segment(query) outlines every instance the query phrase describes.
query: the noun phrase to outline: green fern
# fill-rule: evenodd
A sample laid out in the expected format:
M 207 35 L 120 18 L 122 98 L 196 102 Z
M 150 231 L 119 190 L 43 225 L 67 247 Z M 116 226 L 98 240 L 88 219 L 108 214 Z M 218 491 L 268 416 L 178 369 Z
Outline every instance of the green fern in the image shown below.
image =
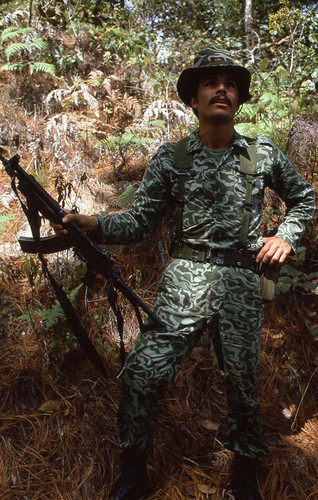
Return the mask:
M 47 42 L 42 38 L 37 38 L 32 40 L 28 40 L 25 42 L 16 42 L 12 43 L 7 47 L 5 51 L 5 55 L 7 59 L 8 60 L 17 54 L 21 54 L 24 51 L 31 53 L 32 50 L 35 49 L 42 51 L 46 49 L 47 47 Z
M 44 327 L 48 330 L 56 325 L 65 318 L 64 312 L 59 302 L 56 300 L 51 308 L 42 310 L 25 310 L 19 318 L 20 319 L 29 321 L 33 319 L 34 320 L 36 316 L 40 318 L 43 323 Z M 68 293 L 67 294 L 70 301 L 73 307 L 76 308 L 77 304 L 76 299 L 79 292 L 83 285 L 82 283 Z
M 73 307 L 76 307 L 77 305 L 76 299 L 79 292 L 83 285 L 81 282 L 79 285 L 69 292 L 68 296 L 71 303 Z
M 64 313 L 58 301 L 55 301 L 54 305 L 49 309 L 44 310 L 42 311 L 38 311 L 40 317 L 46 329 L 48 330 L 57 324 L 63 319 L 65 318 Z
M 0 67 L 2 71 L 7 71 L 22 72 L 27 69 L 31 75 L 36 72 L 43 72 L 51 75 L 55 77 L 56 75 L 56 69 L 54 65 L 50 63 L 46 63 L 45 61 L 35 61 L 34 59 L 39 58 L 40 53 L 46 50 L 48 45 L 46 41 L 42 37 L 30 38 L 24 41 L 20 41 L 12 42 L 15 38 L 27 35 L 34 32 L 33 28 L 23 29 L 15 27 L 10 27 L 10 29 L 6 29 L 2 34 L 1 40 L 2 44 L 5 40 L 9 40 L 11 43 L 5 48 L 5 55 L 8 63 Z M 30 61 L 26 54 L 32 54 L 32 61 Z M 9 61 L 14 58 L 23 60 L 18 61 Z
M 39 314 L 43 322 L 46 329 L 49 329 L 54 326 L 58 323 L 65 318 L 64 312 L 59 302 L 56 299 L 54 305 L 49 309 L 41 311 Z M 76 298 L 80 290 L 84 284 L 80 283 L 77 287 L 67 294 L 70 301 L 73 307 L 76 308 L 77 304 L 76 302 Z
M 46 49 L 48 45 L 46 41 L 42 38 L 40 37 L 29 41 L 28 44 L 28 49 L 26 49 L 30 51 L 34 48 L 40 50 L 38 51 L 42 51 Z
M 12 40 L 20 36 L 23 36 L 28 35 L 34 32 L 34 28 L 30 27 L 23 28 L 15 26 L 11 26 L 5 29 L 4 29 L 1 35 L 1 44 L 8 40 Z
M 27 45 L 26 43 L 20 42 L 14 42 L 16 43 L 12 43 L 6 48 L 5 53 L 6 59 L 9 60 L 15 55 L 18 53 L 20 53 L 24 50 L 26 49 Z
M 14 62 L 10 62 L 0 67 L 1 71 L 8 71 L 21 72 L 25 69 L 29 71 L 31 75 L 36 72 L 44 72 L 53 76 L 56 76 L 56 69 L 54 65 L 49 63 L 46 63 L 42 61 L 35 62 L 23 61 L 18 61 Z
M 33 62 L 29 64 L 29 70 L 31 75 L 35 72 L 43 72 L 49 74 L 53 76 L 56 76 L 56 69 L 54 65 L 49 63 L 46 63 L 42 61 L 38 61 L 40 62 Z
M 22 72 L 23 69 L 27 66 L 28 66 L 28 63 L 24 61 L 19 61 L 15 62 L 11 62 L 4 65 L 0 68 L 3 71 L 7 71 Z

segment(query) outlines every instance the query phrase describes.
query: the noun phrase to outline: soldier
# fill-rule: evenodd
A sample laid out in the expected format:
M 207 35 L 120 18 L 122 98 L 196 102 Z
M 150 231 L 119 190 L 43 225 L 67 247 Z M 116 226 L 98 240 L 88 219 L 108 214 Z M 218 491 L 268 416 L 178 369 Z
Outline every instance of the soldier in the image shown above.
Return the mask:
M 240 106 L 251 98 L 249 90 L 251 75 L 246 68 L 235 64 L 229 52 L 213 46 L 199 52 L 192 67 L 185 69 L 178 79 L 177 90 L 184 104 L 191 106 L 199 121 L 199 129 L 178 144 L 167 143 L 161 146 L 150 162 L 131 208 L 121 214 L 93 216 L 77 214 L 67 215 L 63 222 L 74 221 L 94 237 L 106 244 L 130 244 L 140 241 L 152 232 L 171 199 L 176 211 L 176 231 L 170 261 L 161 279 L 154 311 L 166 325 L 165 329 L 140 333 L 134 346 L 127 358 L 125 369 L 120 381 L 121 394 L 118 415 L 119 443 L 121 451 L 121 474 L 110 495 L 110 500 L 147 498 L 152 490 L 146 471 L 146 461 L 151 452 L 156 418 L 156 403 L 206 329 L 216 346 L 219 362 L 225 374 L 228 405 L 228 428 L 224 446 L 235 453 L 231 487 L 237 499 L 258 499 L 256 472 L 257 458 L 268 454 L 261 430 L 257 384 L 263 311 L 259 270 L 261 266 L 277 267 L 282 265 L 288 255 L 295 251 L 299 240 L 314 213 L 314 190 L 296 171 L 288 159 L 264 136 L 251 139 L 241 135 L 234 130 L 234 117 Z M 286 214 L 274 237 L 261 237 L 261 224 L 264 190 L 266 186 L 273 188 L 286 204 Z M 62 226 L 52 225 L 59 234 L 66 233 Z

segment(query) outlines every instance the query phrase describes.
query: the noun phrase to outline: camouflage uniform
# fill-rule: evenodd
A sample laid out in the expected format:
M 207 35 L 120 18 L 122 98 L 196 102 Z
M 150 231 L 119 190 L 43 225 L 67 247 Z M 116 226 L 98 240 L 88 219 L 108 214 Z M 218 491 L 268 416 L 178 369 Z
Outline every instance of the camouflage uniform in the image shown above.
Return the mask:
M 257 383 L 262 319 L 263 315 L 259 275 L 251 270 L 172 258 L 159 283 L 158 297 L 154 309 L 166 325 L 166 330 L 141 333 L 127 359 L 125 371 L 121 379 L 121 394 L 118 418 L 120 445 L 122 449 L 134 448 L 146 453 L 151 450 L 156 413 L 156 402 L 182 365 L 190 351 L 198 341 L 203 331 L 208 330 L 218 349 L 220 363 L 225 372 L 228 403 L 228 430 L 225 446 L 241 455 L 252 458 L 266 454 L 266 448 L 261 436 Z M 224 152 L 212 152 L 204 147 L 196 130 L 189 138 L 188 148 L 193 154 L 193 164 L 187 175 L 185 189 L 185 202 L 183 216 L 183 241 L 189 245 L 215 249 L 229 249 L 237 247 L 245 196 L 246 179 L 240 169 L 239 154 L 249 145 L 244 137 L 235 132 L 232 147 Z M 261 224 L 264 187 L 273 188 L 287 205 L 286 217 L 275 235 L 289 242 L 295 252 L 300 237 L 314 212 L 314 191 L 296 171 L 288 159 L 267 138 L 259 137 L 257 141 L 257 173 L 253 179 L 251 220 L 248 235 L 248 248 L 257 251 L 262 247 Z M 103 232 L 103 243 L 122 244 L 139 242 L 153 231 L 168 204 L 178 194 L 177 175 L 173 156 L 175 144 L 167 143 L 160 148 L 149 164 L 131 209 L 113 216 L 97 216 Z

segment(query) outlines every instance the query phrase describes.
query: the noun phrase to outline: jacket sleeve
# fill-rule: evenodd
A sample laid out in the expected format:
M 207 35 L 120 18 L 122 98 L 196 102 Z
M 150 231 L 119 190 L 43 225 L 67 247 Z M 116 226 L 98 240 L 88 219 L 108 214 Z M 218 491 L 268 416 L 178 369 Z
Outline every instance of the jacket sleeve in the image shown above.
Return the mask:
M 300 175 L 292 164 L 279 149 L 273 147 L 272 154 L 272 166 L 268 181 L 268 186 L 274 190 L 279 195 L 286 205 L 286 212 L 283 221 L 279 226 L 276 235 L 288 242 L 291 246 L 293 251 L 296 251 L 299 241 L 307 226 L 314 215 L 315 209 L 315 192 L 312 186 L 304 180 L 304 178 Z
M 165 166 L 169 165 L 169 145 L 163 145 L 159 149 L 150 162 L 145 172 L 140 186 L 136 192 L 132 206 L 127 210 L 119 214 L 111 215 L 98 215 L 97 219 L 102 231 L 102 243 L 115 244 L 130 244 L 137 243 L 147 237 L 155 228 L 163 214 L 169 198 L 169 190 L 170 181 Z

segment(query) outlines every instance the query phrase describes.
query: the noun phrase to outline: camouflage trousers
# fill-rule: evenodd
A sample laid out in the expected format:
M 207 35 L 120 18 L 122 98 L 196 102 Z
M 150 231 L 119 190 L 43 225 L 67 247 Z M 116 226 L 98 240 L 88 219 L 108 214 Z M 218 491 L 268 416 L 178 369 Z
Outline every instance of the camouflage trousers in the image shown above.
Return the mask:
M 219 266 L 180 259 L 172 259 L 160 281 L 157 300 L 154 309 L 167 326 L 165 330 L 140 333 L 133 348 L 127 358 L 125 370 L 120 380 L 121 392 L 118 415 L 119 444 L 121 449 L 133 448 L 146 453 L 151 451 L 157 411 L 156 403 L 186 359 L 190 351 L 197 343 L 205 329 L 210 333 L 218 355 L 219 362 L 225 374 L 228 409 L 228 429 L 224 445 L 229 449 L 247 457 L 253 458 L 266 454 L 266 447 L 262 439 L 259 412 L 259 399 L 257 386 L 263 306 L 260 294 L 260 277 L 252 271 Z

